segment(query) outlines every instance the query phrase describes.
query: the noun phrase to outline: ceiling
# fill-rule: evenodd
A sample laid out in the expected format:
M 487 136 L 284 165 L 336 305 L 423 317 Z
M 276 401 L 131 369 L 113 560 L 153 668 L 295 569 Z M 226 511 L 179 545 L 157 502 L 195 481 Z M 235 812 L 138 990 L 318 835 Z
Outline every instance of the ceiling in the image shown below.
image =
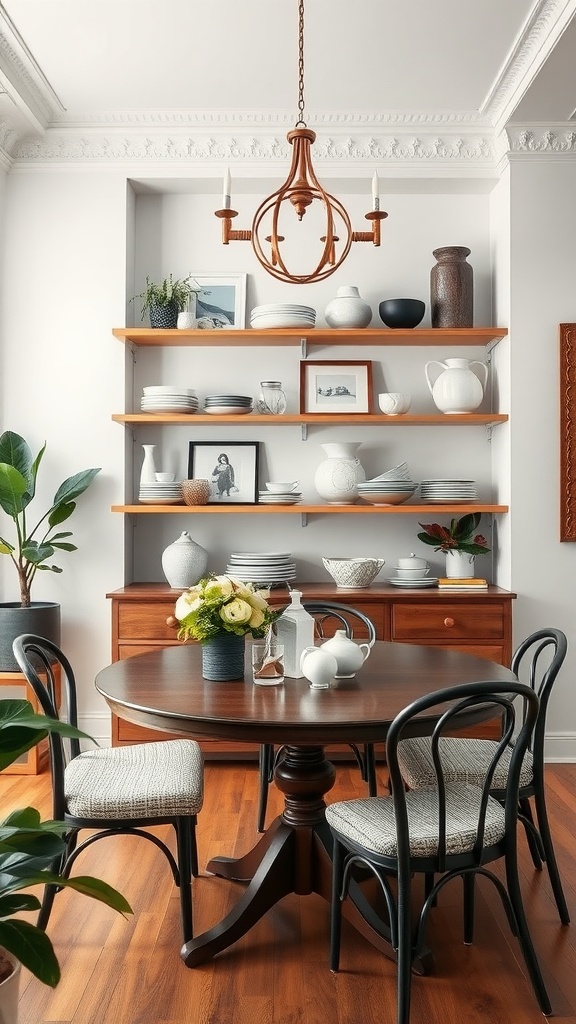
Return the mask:
M 4 46 L 0 52 L 0 90 L 27 118 L 28 130 L 37 132 L 59 123 L 99 118 L 107 122 L 133 115 L 193 111 L 281 112 L 297 120 L 298 0 L 108 0 L 5 0 L 0 5 L 0 31 L 8 34 L 17 59 L 7 64 Z M 402 118 L 439 119 L 461 114 L 491 121 L 568 121 L 576 108 L 576 0 L 354 0 L 305 0 L 305 85 L 306 117 L 313 126 L 315 111 L 341 116 L 371 114 Z M 43 97 L 43 103 L 34 102 L 35 91 Z

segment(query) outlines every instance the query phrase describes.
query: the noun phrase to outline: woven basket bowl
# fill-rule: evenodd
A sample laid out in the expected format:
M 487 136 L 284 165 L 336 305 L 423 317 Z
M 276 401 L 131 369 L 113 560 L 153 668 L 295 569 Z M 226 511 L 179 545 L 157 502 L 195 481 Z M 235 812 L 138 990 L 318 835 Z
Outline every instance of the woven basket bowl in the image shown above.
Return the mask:
M 331 558 L 323 557 L 322 560 L 325 567 L 334 580 L 337 586 L 341 588 L 361 588 L 368 587 L 375 578 L 385 563 L 382 559 L 360 557 L 356 558 Z
M 203 505 L 208 503 L 208 499 L 210 495 L 210 482 L 206 479 L 190 479 L 182 481 L 182 492 L 184 500 L 187 505 Z

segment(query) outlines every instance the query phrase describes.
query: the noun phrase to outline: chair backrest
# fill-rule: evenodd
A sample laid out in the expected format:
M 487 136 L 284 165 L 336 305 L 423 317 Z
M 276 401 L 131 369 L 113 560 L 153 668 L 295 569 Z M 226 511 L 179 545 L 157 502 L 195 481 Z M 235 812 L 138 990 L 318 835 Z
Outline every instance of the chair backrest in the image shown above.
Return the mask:
M 487 804 L 496 767 L 514 735 L 517 734 L 508 772 L 504 803 L 507 842 L 515 843 L 520 770 L 538 714 L 539 698 L 530 686 L 516 681 L 497 683 L 493 681 L 479 681 L 435 691 L 415 701 L 400 712 L 391 724 L 386 737 L 386 750 L 396 821 L 399 869 L 401 859 L 404 870 L 409 871 L 410 849 L 405 783 L 398 761 L 398 742 L 413 735 L 430 734 L 438 804 L 438 849 L 436 871 L 446 871 L 446 785 L 444 779 L 440 738 L 458 728 L 458 718 L 480 705 L 502 716 L 502 737 L 498 742 L 483 784 L 475 828 L 476 836 L 473 853 L 474 865 L 482 863 Z M 429 729 L 425 728 L 430 715 Z
M 49 717 L 66 721 L 77 729 L 77 699 L 75 677 L 69 661 L 60 649 L 50 640 L 33 634 L 22 634 L 13 641 L 13 653 L 21 671 L 34 691 L 43 713 Z M 62 818 L 66 809 L 64 794 L 64 770 L 67 762 L 80 754 L 80 740 L 75 737 L 64 740 L 60 734 L 49 733 L 49 741 L 53 796 L 53 812 L 56 819 Z M 59 676 L 62 698 L 61 704 L 65 709 L 65 715 L 60 715 L 57 703 L 56 672 Z
M 547 709 L 553 685 L 567 654 L 567 637 L 561 630 L 548 626 L 534 632 L 521 642 L 513 654 L 511 668 L 520 680 L 528 684 L 537 694 L 540 700 L 540 710 L 529 745 L 536 763 L 541 768 L 543 764 Z
M 316 620 L 317 633 L 320 638 L 333 635 L 334 629 L 344 629 L 348 638 L 361 639 L 367 638 L 369 645 L 373 646 L 376 639 L 376 629 L 369 617 L 359 610 L 353 607 L 336 602 L 326 601 L 303 601 L 303 606 Z

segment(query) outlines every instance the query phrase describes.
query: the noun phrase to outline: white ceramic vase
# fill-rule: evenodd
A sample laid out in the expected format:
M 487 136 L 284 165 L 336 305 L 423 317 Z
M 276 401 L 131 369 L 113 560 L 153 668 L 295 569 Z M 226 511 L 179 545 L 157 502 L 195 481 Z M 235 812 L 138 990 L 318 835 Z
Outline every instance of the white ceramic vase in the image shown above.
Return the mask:
M 425 375 L 428 386 L 435 404 L 440 411 L 446 414 L 455 414 L 471 412 L 478 408 L 482 401 L 487 381 L 488 370 L 486 364 L 479 361 L 462 358 L 448 358 L 443 362 L 434 359 L 425 364 Z M 433 381 L 433 368 L 439 367 L 441 371 Z M 472 367 L 478 367 L 480 378 L 474 371 Z
M 168 546 L 162 554 L 162 568 L 169 585 L 174 589 L 185 589 L 195 585 L 205 575 L 208 559 L 208 554 L 206 550 L 192 539 L 187 531 L 183 531 L 178 539 Z
M 141 470 L 140 479 L 140 485 L 147 484 L 156 484 L 156 474 L 157 470 L 155 462 L 155 451 L 156 445 L 149 444 L 142 445 L 144 453 L 144 457 Z
M 333 328 L 363 328 L 368 326 L 372 318 L 372 310 L 369 304 L 360 297 L 358 286 L 344 286 L 338 288 L 336 297 L 330 301 L 326 307 L 324 315 L 329 326 Z
M 354 504 L 358 498 L 358 483 L 366 479 L 365 472 L 356 454 L 361 442 L 333 442 L 320 445 L 328 457 L 316 468 L 314 484 L 319 495 L 329 504 Z
M 446 551 L 446 578 L 470 578 L 474 576 L 475 556 L 459 550 Z

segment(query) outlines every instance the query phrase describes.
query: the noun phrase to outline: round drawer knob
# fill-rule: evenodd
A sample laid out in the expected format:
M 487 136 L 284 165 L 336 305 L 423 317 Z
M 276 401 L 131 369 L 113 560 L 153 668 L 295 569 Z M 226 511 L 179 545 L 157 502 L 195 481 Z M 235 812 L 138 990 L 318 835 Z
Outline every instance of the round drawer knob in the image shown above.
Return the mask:
M 444 619 L 444 625 L 447 627 L 452 627 L 455 625 L 455 621 L 452 617 L 448 617 Z

